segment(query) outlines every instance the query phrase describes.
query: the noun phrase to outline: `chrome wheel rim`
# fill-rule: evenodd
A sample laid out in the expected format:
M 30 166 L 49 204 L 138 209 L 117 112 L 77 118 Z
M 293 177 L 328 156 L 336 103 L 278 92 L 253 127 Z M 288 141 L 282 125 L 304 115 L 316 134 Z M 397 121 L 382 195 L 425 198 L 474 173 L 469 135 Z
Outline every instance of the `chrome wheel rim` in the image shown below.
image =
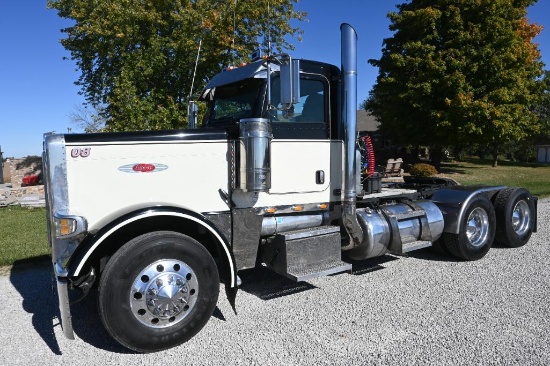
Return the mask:
M 486 242 L 488 238 L 489 234 L 489 221 L 487 212 L 483 208 L 477 207 L 472 211 L 468 217 L 467 223 L 466 234 L 467 238 L 471 245 L 475 247 L 479 247 L 483 246 Z
M 529 207 L 526 201 L 521 200 L 516 203 L 513 210 L 511 219 L 512 227 L 515 232 L 518 236 L 522 236 L 529 231 L 529 224 L 531 219 Z
M 140 272 L 134 280 L 130 293 L 130 305 L 134 317 L 143 324 L 152 328 L 165 328 L 175 325 L 187 316 L 195 305 L 198 294 L 198 282 L 194 271 L 182 261 L 170 259 L 164 259 L 152 263 Z

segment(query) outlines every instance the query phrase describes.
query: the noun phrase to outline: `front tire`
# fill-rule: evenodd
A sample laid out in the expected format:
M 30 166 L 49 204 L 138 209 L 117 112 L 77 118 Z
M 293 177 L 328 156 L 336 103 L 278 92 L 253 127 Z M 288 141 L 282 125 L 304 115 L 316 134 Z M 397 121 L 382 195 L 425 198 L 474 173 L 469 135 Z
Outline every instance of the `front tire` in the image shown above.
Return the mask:
M 505 246 L 515 248 L 520 247 L 526 244 L 530 238 L 534 228 L 535 214 L 535 209 L 532 197 L 526 189 L 522 188 L 506 188 L 499 192 L 495 200 L 495 208 L 497 223 L 497 230 L 495 236 L 495 242 Z
M 471 200 L 465 210 L 465 213 L 458 225 L 459 230 L 459 234 L 445 233 L 443 239 L 446 249 L 454 256 L 460 259 L 471 261 L 480 259 L 484 257 L 491 247 L 495 236 L 496 220 L 494 207 L 488 198 L 482 195 L 478 195 Z
M 219 278 L 216 265 L 210 253 L 197 241 L 180 233 L 165 231 L 159 231 L 142 235 L 128 242 L 111 257 L 102 275 L 99 286 L 99 311 L 100 317 L 108 333 L 123 346 L 139 352 L 154 352 L 170 348 L 185 342 L 198 333 L 207 322 L 212 314 L 217 302 L 219 291 Z

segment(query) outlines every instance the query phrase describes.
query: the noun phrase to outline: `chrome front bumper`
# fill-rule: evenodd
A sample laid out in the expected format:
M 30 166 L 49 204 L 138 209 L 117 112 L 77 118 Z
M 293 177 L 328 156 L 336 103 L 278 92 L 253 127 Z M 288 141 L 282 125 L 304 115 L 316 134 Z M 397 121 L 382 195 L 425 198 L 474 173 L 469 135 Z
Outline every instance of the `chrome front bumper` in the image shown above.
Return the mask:
M 73 340 L 75 339 L 73 330 L 70 310 L 70 306 L 68 290 L 68 274 L 66 270 L 61 267 L 58 263 L 54 263 L 54 274 L 57 286 L 57 290 L 60 314 L 60 320 L 64 336 L 69 339 Z

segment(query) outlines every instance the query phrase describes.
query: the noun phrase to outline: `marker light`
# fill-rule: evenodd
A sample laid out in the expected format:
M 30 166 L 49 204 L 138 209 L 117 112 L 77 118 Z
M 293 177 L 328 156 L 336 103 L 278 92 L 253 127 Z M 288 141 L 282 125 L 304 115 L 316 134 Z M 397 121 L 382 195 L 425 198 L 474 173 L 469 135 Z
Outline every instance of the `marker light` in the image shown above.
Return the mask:
M 69 218 L 56 218 L 55 221 L 55 235 L 59 237 L 69 235 L 75 232 L 77 228 L 77 223 L 75 219 Z
M 79 235 L 83 234 L 87 232 L 87 222 L 85 218 L 81 216 L 76 215 L 72 215 L 62 212 L 58 212 L 53 215 L 53 221 L 52 225 L 54 226 L 55 236 L 59 238 L 66 238 L 75 237 Z

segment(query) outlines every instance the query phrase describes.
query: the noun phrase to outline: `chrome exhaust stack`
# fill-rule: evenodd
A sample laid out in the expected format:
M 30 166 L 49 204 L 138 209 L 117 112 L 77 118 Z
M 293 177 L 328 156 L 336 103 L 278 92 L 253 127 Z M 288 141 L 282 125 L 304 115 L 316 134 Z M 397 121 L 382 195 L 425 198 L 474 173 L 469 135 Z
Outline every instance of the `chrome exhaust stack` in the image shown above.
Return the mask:
M 343 81 L 342 94 L 342 121 L 344 129 L 344 141 L 345 157 L 343 211 L 342 220 L 350 239 L 350 244 L 342 249 L 350 249 L 358 246 L 362 243 L 364 234 L 362 229 L 358 221 L 356 211 L 356 198 L 357 194 L 356 181 L 357 176 L 356 161 L 356 137 L 357 113 L 356 109 L 357 103 L 357 34 L 353 27 L 346 23 L 341 24 L 341 56 Z

